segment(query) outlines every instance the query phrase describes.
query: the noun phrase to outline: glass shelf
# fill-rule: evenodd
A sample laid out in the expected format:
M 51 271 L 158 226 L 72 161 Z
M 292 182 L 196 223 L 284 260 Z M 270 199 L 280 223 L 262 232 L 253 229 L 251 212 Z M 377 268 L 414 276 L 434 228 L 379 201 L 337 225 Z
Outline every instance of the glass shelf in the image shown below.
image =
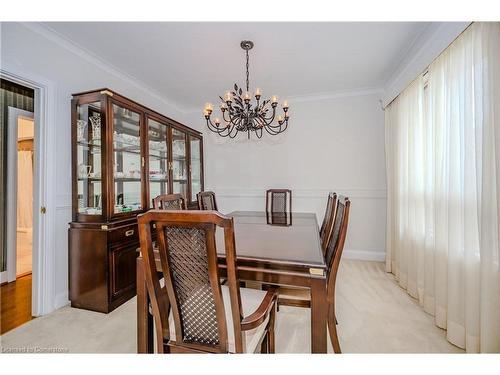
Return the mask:
M 143 195 L 140 175 L 142 174 L 142 161 L 140 135 L 141 131 L 141 115 L 132 110 L 113 104 L 113 154 L 114 158 L 113 163 L 114 197 L 114 213 L 124 213 L 142 210 L 141 200 Z M 122 176 L 116 176 L 117 172 Z
M 77 179 L 77 200 L 78 204 L 77 213 L 87 215 L 102 215 L 101 198 L 101 185 L 102 181 L 101 176 L 101 102 L 94 102 L 77 106 L 76 112 L 77 128 L 77 146 L 76 150 L 77 158 L 77 165 L 76 169 Z
M 168 146 L 167 142 L 168 134 L 168 126 L 153 119 L 149 118 L 147 119 L 148 135 L 148 142 L 149 150 L 148 154 L 149 162 L 148 180 L 149 184 L 150 198 L 153 199 L 157 196 L 167 194 L 169 181 L 168 174 L 169 167 L 168 160 Z

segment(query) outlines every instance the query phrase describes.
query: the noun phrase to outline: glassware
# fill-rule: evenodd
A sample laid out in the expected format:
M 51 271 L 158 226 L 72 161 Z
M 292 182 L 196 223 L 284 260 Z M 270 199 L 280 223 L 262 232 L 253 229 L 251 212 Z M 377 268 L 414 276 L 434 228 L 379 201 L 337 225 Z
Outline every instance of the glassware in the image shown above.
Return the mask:
M 85 133 L 85 129 L 87 125 L 87 122 L 83 120 L 79 119 L 78 121 L 77 119 L 77 140 L 78 142 L 82 142 L 84 139 Z
M 101 118 L 100 113 L 95 113 L 88 119 L 91 123 L 92 127 L 92 139 L 95 140 L 100 140 L 101 138 Z

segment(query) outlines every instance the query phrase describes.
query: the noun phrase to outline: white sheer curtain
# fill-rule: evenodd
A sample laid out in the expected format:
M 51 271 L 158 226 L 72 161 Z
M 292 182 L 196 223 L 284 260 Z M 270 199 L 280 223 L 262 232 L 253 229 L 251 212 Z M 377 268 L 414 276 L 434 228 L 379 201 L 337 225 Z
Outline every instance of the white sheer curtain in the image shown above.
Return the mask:
M 500 23 L 474 23 L 429 66 L 428 73 L 416 79 L 386 110 L 386 155 L 388 184 L 387 271 L 394 273 L 401 286 L 417 299 L 426 311 L 434 315 L 437 326 L 447 329 L 448 341 L 471 352 L 500 352 L 500 67 Z

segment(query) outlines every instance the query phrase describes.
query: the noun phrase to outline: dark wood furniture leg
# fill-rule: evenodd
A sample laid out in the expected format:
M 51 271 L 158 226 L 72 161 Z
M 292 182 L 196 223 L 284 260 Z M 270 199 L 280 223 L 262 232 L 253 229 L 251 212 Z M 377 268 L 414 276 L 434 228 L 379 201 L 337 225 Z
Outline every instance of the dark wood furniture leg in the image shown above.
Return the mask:
M 149 299 L 144 271 L 144 264 L 142 257 L 138 257 L 137 260 L 137 315 L 137 353 L 154 353 L 153 340 L 153 319 L 149 311 Z
M 326 278 L 312 278 L 311 281 L 311 353 L 327 353 L 327 323 L 328 305 L 326 302 L 327 297 L 326 290 Z

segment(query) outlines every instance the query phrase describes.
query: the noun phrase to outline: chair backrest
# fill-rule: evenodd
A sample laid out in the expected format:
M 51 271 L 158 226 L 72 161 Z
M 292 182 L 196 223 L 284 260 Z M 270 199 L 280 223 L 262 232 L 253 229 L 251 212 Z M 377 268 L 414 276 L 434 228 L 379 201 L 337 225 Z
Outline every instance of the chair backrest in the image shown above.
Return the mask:
M 160 195 L 154 198 L 152 202 L 153 204 L 153 209 L 168 210 L 186 210 L 186 204 L 185 200 L 181 194 L 166 194 L 164 195 Z
M 212 211 L 172 211 L 152 210 L 138 216 L 141 253 L 144 259 L 147 285 L 158 335 L 168 334 L 168 302 L 163 300 L 157 272 L 151 236 L 152 224 L 155 224 L 159 246 L 158 250 L 166 287 L 175 325 L 175 341 L 170 340 L 169 345 L 180 350 L 191 350 L 203 352 L 222 353 L 228 352 L 228 329 L 234 329 L 236 352 L 241 353 L 244 348 L 244 337 L 241 333 L 242 310 L 239 285 L 236 268 L 236 257 L 233 219 Z M 229 288 L 233 327 L 227 327 L 217 257 L 215 230 L 217 226 L 224 230 L 225 255 L 227 270 L 227 284 Z
M 323 252 L 324 255 L 326 255 L 326 250 L 328 247 L 329 241 L 331 237 L 329 231 L 327 230 L 332 224 L 335 218 L 336 209 L 337 203 L 337 194 L 334 192 L 330 192 L 328 196 L 326 209 L 323 220 L 320 230 L 320 235 Z
M 205 191 L 203 192 L 199 192 L 197 195 L 198 206 L 199 210 L 213 210 L 218 211 L 216 202 L 215 193 L 211 191 Z
M 274 214 L 286 214 L 292 212 L 292 194 L 291 190 L 287 189 L 270 189 L 266 191 L 266 212 L 270 212 Z
M 292 214 L 291 212 L 285 213 L 278 213 L 266 212 L 266 218 L 267 224 L 271 225 L 280 226 L 291 226 L 292 224 Z
M 350 206 L 349 198 L 341 196 L 338 196 L 335 218 L 332 225 L 328 228 L 330 239 L 326 251 L 325 261 L 327 266 L 328 279 L 327 294 L 327 298 L 332 301 L 335 289 L 336 277 L 338 270 L 347 232 L 349 216 Z

